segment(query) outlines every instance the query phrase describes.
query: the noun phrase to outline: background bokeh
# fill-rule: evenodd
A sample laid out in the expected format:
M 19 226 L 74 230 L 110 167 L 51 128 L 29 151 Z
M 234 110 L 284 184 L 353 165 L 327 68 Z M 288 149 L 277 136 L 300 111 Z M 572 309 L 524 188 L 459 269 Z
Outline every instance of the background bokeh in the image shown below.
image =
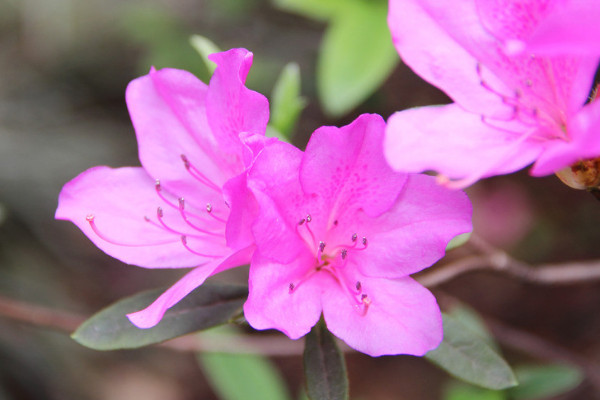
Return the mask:
M 97 165 L 139 165 L 134 134 L 123 99 L 127 82 L 147 72 L 151 66 L 186 68 L 206 81 L 209 75 L 204 63 L 189 43 L 189 35 L 202 34 L 222 48 L 244 47 L 254 52 L 254 63 L 247 85 L 269 97 L 279 72 L 291 60 L 299 64 L 302 78 L 301 93 L 308 101 L 295 130 L 292 142 L 302 148 L 313 130 L 324 124 L 342 125 L 364 112 L 376 112 L 387 118 L 392 112 L 414 106 L 447 102 L 445 95 L 425 83 L 400 63 L 373 94 L 355 109 L 332 117 L 319 102 L 316 74 L 321 41 L 329 23 L 282 11 L 266 0 L 0 0 L 0 296 L 87 316 L 116 300 L 141 290 L 171 284 L 181 274 L 176 271 L 145 270 L 117 262 L 94 247 L 72 224 L 52 219 L 62 185 L 85 169 Z M 132 351 L 96 352 L 78 345 L 65 333 L 19 323 L 0 315 L 0 399 L 180 400 L 217 399 L 193 354 L 155 347 Z M 475 233 L 518 258 L 535 264 L 600 258 L 600 203 L 589 194 L 569 189 L 553 177 L 534 179 L 523 173 L 486 180 L 468 190 L 474 205 Z M 436 289 L 436 293 L 464 301 L 480 313 L 520 332 L 527 332 L 598 369 L 600 358 L 600 284 L 596 282 L 556 287 L 536 286 L 497 274 L 480 272 L 462 276 Z M 423 359 L 412 357 L 384 357 L 376 359 L 352 352 L 347 357 L 353 399 L 440 399 L 452 379 Z M 298 394 L 303 381 L 301 356 L 274 357 L 292 394 Z M 587 377 L 579 387 L 557 399 L 590 399 L 599 397 L 598 378 Z M 548 359 L 504 345 L 503 353 L 511 363 L 537 363 L 557 359 L 549 349 Z M 243 281 L 244 271 L 217 278 Z M 504 341 L 520 340 L 509 332 Z M 466 249 L 457 249 L 451 257 L 458 257 Z

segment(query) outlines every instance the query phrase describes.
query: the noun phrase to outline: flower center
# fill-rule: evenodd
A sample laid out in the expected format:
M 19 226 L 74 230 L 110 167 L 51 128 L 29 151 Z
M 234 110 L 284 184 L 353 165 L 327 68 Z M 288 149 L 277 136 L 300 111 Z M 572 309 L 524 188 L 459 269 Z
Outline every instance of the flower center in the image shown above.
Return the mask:
M 354 309 L 362 315 L 365 315 L 371 303 L 371 299 L 367 294 L 363 293 L 363 286 L 361 282 L 352 278 L 349 271 L 346 267 L 353 253 L 360 252 L 366 250 L 368 246 L 368 241 L 366 237 L 359 238 L 357 233 L 353 233 L 350 237 L 350 243 L 332 246 L 328 246 L 324 240 L 317 241 L 310 225 L 312 218 L 309 213 L 307 216 L 299 221 L 297 227 L 298 234 L 304 238 L 310 249 L 315 251 L 315 259 L 314 263 L 303 277 L 296 282 L 289 283 L 289 293 L 292 294 L 305 282 L 314 276 L 320 273 L 324 273 L 328 274 L 338 283 L 344 294 L 350 301 Z M 300 229 L 305 229 L 308 233 L 310 240 L 306 240 L 306 236 L 301 234 Z M 334 221 L 334 227 L 337 227 L 337 221 Z

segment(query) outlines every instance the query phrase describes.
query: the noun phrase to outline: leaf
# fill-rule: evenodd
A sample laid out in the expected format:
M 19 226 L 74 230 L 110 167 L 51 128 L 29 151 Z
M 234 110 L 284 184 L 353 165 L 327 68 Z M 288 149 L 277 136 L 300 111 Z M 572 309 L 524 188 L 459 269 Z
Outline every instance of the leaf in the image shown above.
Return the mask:
M 349 1 L 333 17 L 321 45 L 317 65 L 317 87 L 320 100 L 326 113 L 332 116 L 342 116 L 358 105 L 376 90 L 392 71 L 400 60 L 393 46 L 386 20 L 387 16 L 387 6 L 385 2 L 371 1 Z
M 299 14 L 313 19 L 322 20 L 326 20 L 344 7 L 353 0 L 273 0 L 273 4 L 279 9 Z
M 469 329 L 474 333 L 478 335 L 493 349 L 498 353 L 498 347 L 493 337 L 485 325 L 485 324 L 477 312 L 471 308 L 462 303 L 453 307 L 447 314 L 457 320 L 468 329 Z
M 316 325 L 306 337 L 304 356 L 304 365 L 307 393 L 308 397 L 312 400 L 346 400 L 349 398 L 348 389 L 348 380 L 344 358 L 336 344 L 333 336 L 327 329 L 323 321 Z
M 203 353 L 198 355 L 198 359 L 203 368 L 206 376 L 219 399 L 226 400 L 292 400 L 279 372 L 267 358 L 257 355 L 239 354 Z
M 574 367 L 566 365 L 547 365 L 543 366 L 521 366 L 514 369 L 520 385 L 510 389 L 509 392 L 511 399 L 518 400 L 524 400 L 545 399 L 551 397 L 557 396 L 577 387 L 581 382 L 583 378 L 581 371 Z
M 299 116 L 306 104 L 306 100 L 300 96 L 300 70 L 298 64 L 294 63 L 288 63 L 283 69 L 273 89 L 271 105 L 272 109 L 271 112 L 270 125 L 284 137 L 289 140 Z
M 453 382 L 445 392 L 443 400 L 506 400 L 506 394 L 502 391 L 491 390 L 456 382 Z
M 226 323 L 232 318 L 239 313 L 247 295 L 247 287 L 229 285 L 203 284 L 166 312 L 160 323 L 151 329 L 140 329 L 135 326 L 127 319 L 126 314 L 143 309 L 167 289 L 165 288 L 157 289 L 140 293 L 117 302 L 94 315 L 83 323 L 71 336 L 77 342 L 87 347 L 98 350 L 108 350 L 136 348 L 161 342 L 178 336 L 205 329 Z
M 492 389 L 504 389 L 516 385 L 517 381 L 509 365 L 487 344 L 483 338 L 466 327 L 456 319 L 444 313 L 443 317 L 444 339 L 438 348 L 427 353 L 425 357 L 455 377 L 482 387 Z
M 220 52 L 221 51 L 214 42 L 203 36 L 199 35 L 192 35 L 189 40 L 192 46 L 200 55 L 208 70 L 210 75 L 212 75 L 217 66 L 213 61 L 209 60 L 208 56 L 211 54 Z

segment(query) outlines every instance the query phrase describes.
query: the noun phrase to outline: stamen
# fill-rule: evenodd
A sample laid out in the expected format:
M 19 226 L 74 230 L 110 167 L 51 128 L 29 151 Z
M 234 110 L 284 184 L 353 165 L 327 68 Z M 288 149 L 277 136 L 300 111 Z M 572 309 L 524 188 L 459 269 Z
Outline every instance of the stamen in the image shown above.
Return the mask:
M 181 154 L 181 158 L 187 171 L 197 180 L 208 187 L 220 193 L 221 193 L 221 188 L 204 175 L 203 173 L 194 166 L 184 154 Z
M 226 223 L 227 222 L 225 219 L 218 217 L 215 213 L 211 212 L 213 211 L 213 207 L 211 203 L 207 203 L 206 208 L 207 213 L 216 220 L 222 222 L 222 223 Z
M 197 237 L 201 238 L 203 236 L 199 235 L 191 234 L 187 234 L 183 232 L 178 231 L 170 227 L 165 223 L 163 219 L 164 215 L 162 207 L 158 207 L 157 210 L 157 218 L 159 222 L 159 224 L 156 223 L 146 216 L 144 216 L 145 221 L 161 229 L 163 229 L 171 233 L 178 235 L 185 235 L 193 237 Z
M 304 224 L 305 223 L 305 219 L 304 218 L 302 219 L 298 222 L 298 226 L 300 226 Z
M 162 193 L 162 187 L 159 179 L 156 179 L 155 184 L 155 190 L 158 196 L 167 204 L 173 208 L 177 209 L 178 208 L 177 205 L 176 205 L 167 199 Z
M 358 237 L 357 234 L 358 233 L 354 233 L 352 236 L 352 242 L 356 242 Z
M 319 248 L 320 252 L 323 252 L 325 248 L 326 244 L 325 242 L 321 241 L 319 243 Z
M 187 237 L 183 234 L 180 238 L 183 245 L 187 250 L 196 255 L 204 257 L 213 258 L 220 258 L 225 256 L 223 255 L 211 255 L 198 252 L 190 248 L 187 243 Z
M 341 257 L 343 261 L 346 258 L 348 250 L 344 248 L 344 249 L 341 250 Z
M 362 285 L 360 281 L 357 281 L 355 285 L 356 289 L 358 293 L 361 293 L 362 289 Z
M 292 283 L 290 283 L 289 286 L 289 293 L 292 293 L 294 291 L 295 285 Z
M 179 198 L 179 210 L 182 218 L 189 226 L 198 231 L 209 235 L 220 236 L 224 235 L 223 234 L 222 232 L 216 233 L 218 232 L 212 232 L 202 228 L 194 224 L 189 220 L 185 211 L 185 202 L 184 198 Z
M 177 243 L 173 240 L 167 240 L 159 242 L 149 243 L 126 243 L 114 240 L 108 237 L 99 230 L 95 223 L 95 214 L 89 214 L 85 217 L 94 233 L 103 240 L 111 244 L 120 246 L 129 247 L 135 247 L 156 246 Z

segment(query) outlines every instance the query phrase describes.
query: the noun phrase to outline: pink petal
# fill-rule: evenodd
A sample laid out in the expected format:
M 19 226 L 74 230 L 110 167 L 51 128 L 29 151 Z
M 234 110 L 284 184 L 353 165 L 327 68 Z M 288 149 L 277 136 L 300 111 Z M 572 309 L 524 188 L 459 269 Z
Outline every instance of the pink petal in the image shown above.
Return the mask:
M 309 212 L 313 212 L 314 208 L 310 206 L 307 198 L 303 193 L 298 178 L 298 170 L 302 156 L 302 152 L 293 146 L 283 142 L 278 142 L 265 148 L 257 158 L 249 173 L 248 185 L 255 197 L 260 210 L 252 229 L 257 245 L 261 252 L 272 259 L 285 264 L 291 262 L 305 245 L 301 237 L 297 234 L 298 222 Z
M 140 161 L 153 179 L 160 179 L 162 185 L 176 195 L 186 198 L 197 198 L 199 193 L 210 191 L 212 186 L 218 191 L 226 179 L 242 171 L 243 165 L 241 161 L 223 162 L 218 154 L 215 140 L 206 120 L 205 102 L 207 87 L 189 72 L 170 69 L 158 70 L 130 82 L 126 92 L 126 99 L 130 115 L 137 135 Z M 196 178 L 186 168 L 181 155 L 185 155 L 193 166 L 200 168 L 207 181 L 213 182 L 207 184 Z
M 338 286 L 322 292 L 323 312 L 328 329 L 336 336 L 358 351 L 374 356 L 404 354 L 421 356 L 439 345 L 443 337 L 441 313 L 434 297 L 428 290 L 410 278 L 393 280 L 389 279 L 363 277 L 361 281 L 363 290 L 371 301 L 366 313 L 360 312 Z
M 582 56 L 595 55 L 600 55 L 600 9 L 596 0 L 564 0 L 562 1 L 554 1 L 555 5 L 551 12 L 540 23 L 526 42 L 528 51 L 543 55 L 577 54 Z
M 313 193 L 321 196 L 331 209 L 331 216 L 335 215 L 342 209 L 352 212 L 362 208 L 367 215 L 377 216 L 389 209 L 394 203 L 406 179 L 405 175 L 394 172 L 385 161 L 382 150 L 385 123 L 379 115 L 371 114 L 363 114 L 350 124 L 341 128 L 333 127 L 321 127 L 314 132 L 307 146 L 300 168 L 300 180 L 305 193 L 309 194 Z
M 443 2 L 431 3 L 418 0 L 390 0 L 389 7 L 388 21 L 394 43 L 403 61 L 420 76 L 433 85 L 439 88 L 468 110 L 489 115 L 506 115 L 511 112 L 502 102 L 500 98 L 481 85 L 481 78 L 477 72 L 478 59 L 459 41 L 453 35 L 456 31 L 451 31 L 441 23 L 442 19 L 456 19 L 456 23 L 462 26 L 461 30 L 468 32 L 470 42 L 481 46 L 492 45 L 495 39 L 481 26 L 474 2 L 462 0 L 453 2 L 450 8 Z M 506 91 L 505 85 L 494 76 L 490 76 L 485 79 L 499 91 Z
M 434 177 L 411 173 L 405 186 L 392 209 L 376 219 L 355 217 L 362 227 L 360 231 L 368 240 L 368 247 L 365 251 L 352 253 L 348 257 L 349 262 L 353 262 L 364 275 L 391 278 L 402 278 L 430 266 L 444 256 L 448 242 L 457 235 L 472 231 L 471 219 L 472 211 L 470 201 L 464 192 L 449 189 L 437 184 Z
M 519 40 L 529 36 L 533 30 L 537 27 L 539 21 L 545 14 L 549 5 L 553 0 L 475 0 L 480 19 L 484 27 L 498 39 L 503 41 L 510 40 Z
M 325 291 L 324 287 L 329 288 L 335 286 L 333 280 L 324 282 L 316 276 L 303 281 L 304 274 L 314 263 L 314 257 L 308 252 L 302 252 L 291 264 L 279 264 L 271 261 L 257 251 L 254 256 L 251 264 L 249 282 L 249 296 L 244 306 L 244 315 L 249 324 L 255 329 L 277 329 L 283 332 L 293 340 L 306 335 L 321 317 L 321 293 Z M 294 292 L 290 293 L 290 283 L 295 284 Z
M 268 100 L 262 95 L 246 88 L 244 84 L 252 62 L 253 54 L 245 49 L 232 49 L 225 52 L 212 54 L 209 58 L 218 65 L 211 79 L 206 108 L 209 123 L 222 150 L 234 154 L 240 154 L 240 148 L 239 133 L 246 132 L 264 135 L 269 117 L 269 109 Z
M 189 235 L 189 246 L 206 255 L 224 256 L 228 252 L 224 239 L 224 224 L 214 219 L 203 219 L 203 225 L 206 229 L 221 235 L 205 235 L 185 224 L 178 210 L 168 205 L 157 195 L 154 182 L 142 168 L 129 167 L 116 169 L 101 166 L 87 170 L 66 184 L 61 191 L 56 215 L 57 219 L 70 220 L 78 226 L 94 244 L 108 254 L 124 262 L 150 268 L 172 268 L 196 266 L 214 258 L 195 254 L 185 249 L 181 241 L 180 234 L 170 232 L 158 226 L 157 215 L 157 208 L 162 207 L 164 215 L 164 220 L 170 228 Z M 93 222 L 101 236 L 93 230 L 87 217 L 93 214 Z M 177 199 L 165 192 L 164 195 L 169 196 L 176 205 Z M 154 223 L 146 222 L 145 217 L 150 218 Z M 195 236 L 201 236 L 202 240 L 196 239 Z
M 600 157 L 600 137 L 598 133 L 600 132 L 600 101 L 594 101 L 581 109 L 569 122 L 567 129 L 571 141 L 556 140 L 548 141 L 543 152 L 539 157 L 531 170 L 531 174 L 535 176 L 542 176 L 554 173 L 581 160 Z
M 254 249 L 252 246 L 233 254 L 224 260 L 223 258 L 211 261 L 194 269 L 188 273 L 166 291 L 145 309 L 127 315 L 130 321 L 139 328 L 145 329 L 150 328 L 159 323 L 166 311 L 185 297 L 204 282 L 209 277 L 227 269 L 249 263 Z
M 515 133 L 498 130 L 483 122 L 480 116 L 464 111 L 455 104 L 444 106 L 435 106 L 415 108 L 393 114 L 388 121 L 384 146 L 386 157 L 392 168 L 400 171 L 415 172 L 434 170 L 451 178 L 464 180 L 464 187 L 482 177 L 513 172 L 533 162 L 542 150 L 542 145 L 532 140 L 525 140 L 528 133 L 519 125 L 514 125 Z
M 228 218 L 226 228 L 226 237 L 228 246 L 232 248 L 242 248 L 250 245 L 254 243 L 254 238 L 252 232 L 252 225 L 258 214 L 258 205 L 252 193 L 247 187 L 247 178 L 246 174 L 241 174 L 226 182 L 223 189 L 225 201 L 230 207 L 231 211 Z

